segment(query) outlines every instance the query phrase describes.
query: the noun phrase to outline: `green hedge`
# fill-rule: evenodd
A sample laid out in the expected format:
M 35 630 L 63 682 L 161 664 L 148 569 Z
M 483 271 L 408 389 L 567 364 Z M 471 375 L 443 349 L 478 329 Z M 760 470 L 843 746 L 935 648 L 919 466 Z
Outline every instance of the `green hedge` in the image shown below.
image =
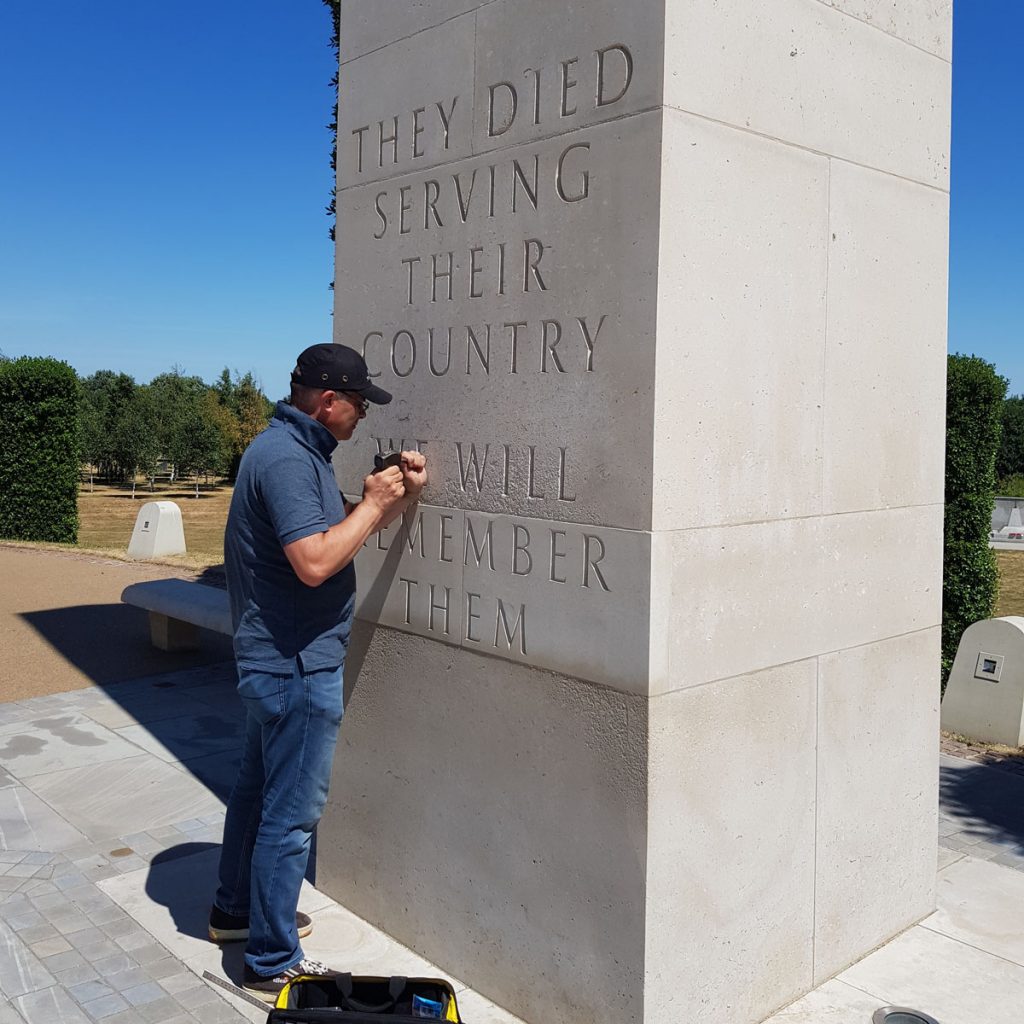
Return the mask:
M 944 689 L 963 630 L 973 623 L 992 616 L 997 592 L 998 574 L 994 555 L 989 546 L 995 482 L 995 461 L 1000 442 L 1002 407 L 1008 382 L 997 374 L 994 367 L 980 358 L 958 354 L 948 356 L 942 644 L 942 685 Z
M 25 357 L 0 361 L 0 538 L 75 543 L 78 527 L 77 502 L 79 459 L 78 430 L 79 384 L 75 372 L 68 364 L 49 358 Z

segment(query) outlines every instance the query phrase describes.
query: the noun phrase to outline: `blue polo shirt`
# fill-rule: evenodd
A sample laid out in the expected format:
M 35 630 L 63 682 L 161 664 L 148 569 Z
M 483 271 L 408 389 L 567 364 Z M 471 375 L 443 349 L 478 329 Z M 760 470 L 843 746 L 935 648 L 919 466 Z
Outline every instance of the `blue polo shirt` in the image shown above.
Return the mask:
M 346 518 L 343 502 L 330 458 L 338 442 L 325 427 L 307 415 L 280 401 L 269 427 L 255 438 L 242 457 L 228 517 L 225 539 L 225 561 L 237 663 L 239 668 L 291 675 L 297 661 L 303 671 L 312 672 L 342 666 L 350 634 L 355 598 L 355 569 L 351 563 L 315 589 L 300 581 L 283 551 L 284 545 L 325 530 Z

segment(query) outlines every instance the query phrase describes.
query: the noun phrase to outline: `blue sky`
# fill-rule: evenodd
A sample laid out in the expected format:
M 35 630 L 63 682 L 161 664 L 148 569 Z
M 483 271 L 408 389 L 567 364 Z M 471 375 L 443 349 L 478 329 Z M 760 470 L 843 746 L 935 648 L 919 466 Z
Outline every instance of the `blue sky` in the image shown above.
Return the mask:
M 333 64 L 328 10 L 317 0 L 179 0 L 171 5 L 109 0 L 94 5 L 57 0 L 2 0 L 0 18 L 0 352 L 59 355 L 85 375 L 101 368 L 124 369 L 142 382 L 174 365 L 210 380 L 224 367 L 254 371 L 274 398 L 282 392 L 292 357 L 307 344 L 330 339 L 332 257 L 324 209 L 331 185 L 328 132 Z M 1024 392 L 1024 280 L 1024 223 L 1020 179 L 1024 140 L 1021 129 L 1024 74 L 1018 51 L 1024 32 L 1024 2 L 960 0 L 955 6 L 949 346 L 993 361 L 1016 393 Z
M 1010 394 L 1024 393 L 1024 185 L 1021 178 L 1024 155 L 1024 67 L 1019 48 L 1024 35 L 1024 4 L 1017 0 L 954 0 L 953 121 L 951 170 L 949 349 L 989 359 L 1010 382 Z

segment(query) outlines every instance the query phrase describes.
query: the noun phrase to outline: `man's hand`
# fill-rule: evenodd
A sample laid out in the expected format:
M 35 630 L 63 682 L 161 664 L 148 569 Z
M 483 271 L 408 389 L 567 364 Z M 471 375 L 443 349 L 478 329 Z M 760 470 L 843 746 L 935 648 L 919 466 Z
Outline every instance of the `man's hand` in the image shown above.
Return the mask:
M 385 517 L 406 495 L 403 473 L 398 467 L 392 466 L 378 473 L 369 474 L 364 480 L 363 493 L 363 501 L 367 502 L 375 508 L 381 517 Z
M 402 451 L 402 473 L 406 497 L 413 501 L 419 498 L 420 494 L 427 482 L 426 461 L 424 455 L 417 451 Z

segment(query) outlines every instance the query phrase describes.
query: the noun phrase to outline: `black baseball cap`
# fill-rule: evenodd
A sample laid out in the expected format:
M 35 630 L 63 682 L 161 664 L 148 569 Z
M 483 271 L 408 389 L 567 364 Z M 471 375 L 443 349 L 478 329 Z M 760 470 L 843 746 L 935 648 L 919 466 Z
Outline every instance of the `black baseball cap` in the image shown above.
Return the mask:
M 371 383 L 366 362 L 360 354 L 350 347 L 331 343 L 322 343 L 310 346 L 300 354 L 291 376 L 292 383 L 325 390 L 357 392 L 368 401 L 377 404 L 389 404 L 393 395 Z

